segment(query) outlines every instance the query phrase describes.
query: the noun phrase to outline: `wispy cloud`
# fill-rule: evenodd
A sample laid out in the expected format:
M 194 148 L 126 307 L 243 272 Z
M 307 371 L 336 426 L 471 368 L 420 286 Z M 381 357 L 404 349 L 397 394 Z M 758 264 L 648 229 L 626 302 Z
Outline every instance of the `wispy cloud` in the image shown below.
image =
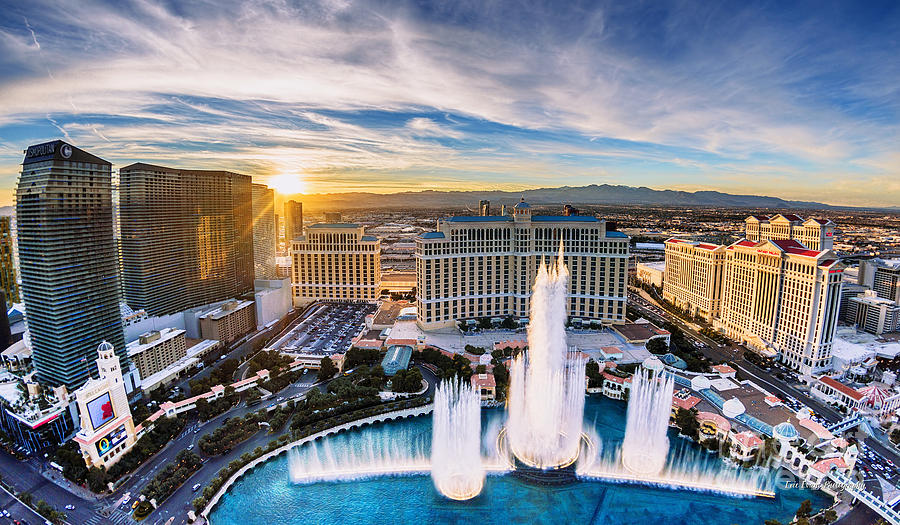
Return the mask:
M 0 185 L 12 186 L 23 146 L 61 135 L 120 164 L 138 160 L 242 169 L 261 177 L 277 173 L 297 173 L 316 191 L 341 191 L 364 187 L 386 191 L 432 182 L 470 188 L 485 185 L 583 184 L 604 181 L 660 187 L 682 185 L 735 190 L 734 174 L 756 174 L 744 191 L 805 199 L 814 186 L 832 202 L 897 204 L 900 191 L 890 186 L 849 192 L 848 185 L 900 177 L 900 169 L 890 156 L 900 141 L 900 45 L 895 37 L 900 21 L 897 6 L 838 4 L 829 9 L 739 3 L 713 8 L 704 2 L 654 3 L 636 6 L 613 2 L 575 2 L 562 9 L 557 3 L 460 3 L 304 2 L 298 5 L 268 2 L 160 3 L 147 1 L 39 0 L 3 8 L 0 20 L 0 145 Z

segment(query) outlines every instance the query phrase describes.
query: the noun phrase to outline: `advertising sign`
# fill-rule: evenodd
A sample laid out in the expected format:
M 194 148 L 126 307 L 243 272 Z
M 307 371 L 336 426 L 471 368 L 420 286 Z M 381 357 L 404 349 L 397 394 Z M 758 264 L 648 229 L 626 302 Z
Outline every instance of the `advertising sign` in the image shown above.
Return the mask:
M 111 401 L 109 391 L 86 403 L 90 420 L 94 430 L 96 430 L 106 423 L 115 418 L 115 415 Z

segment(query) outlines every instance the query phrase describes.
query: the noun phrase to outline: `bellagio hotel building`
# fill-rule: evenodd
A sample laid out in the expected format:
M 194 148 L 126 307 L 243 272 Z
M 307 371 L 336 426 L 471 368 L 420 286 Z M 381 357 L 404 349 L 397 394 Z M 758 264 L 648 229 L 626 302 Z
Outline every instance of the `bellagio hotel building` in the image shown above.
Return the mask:
M 830 370 L 832 345 L 838 314 L 843 266 L 831 249 L 833 242 L 833 224 L 829 221 L 812 219 L 805 221 L 794 215 L 777 215 L 771 218 L 754 216 L 746 220 L 746 237 L 728 247 L 669 238 L 665 245 L 666 267 L 663 296 L 666 300 L 711 321 L 731 338 L 749 345 L 764 353 L 777 354 L 789 366 L 807 375 Z
M 570 272 L 568 314 L 572 318 L 600 321 L 607 324 L 625 322 L 626 291 L 629 239 L 625 234 L 607 228 L 607 222 L 594 217 L 577 215 L 557 216 L 532 215 L 530 206 L 523 200 L 514 207 L 512 216 L 458 216 L 438 220 L 436 231 L 422 234 L 416 240 L 418 323 L 424 330 L 454 327 L 457 321 L 484 317 L 499 318 L 511 316 L 521 323 L 528 320 L 532 287 L 541 262 L 557 256 L 562 242 L 564 249 L 564 260 Z
M 291 244 L 293 301 L 295 306 L 302 306 L 316 300 L 344 302 L 375 301 L 379 297 L 381 281 L 380 242 L 375 236 L 366 235 L 362 226 L 344 223 L 319 223 L 306 227 L 306 233 L 292 240 Z

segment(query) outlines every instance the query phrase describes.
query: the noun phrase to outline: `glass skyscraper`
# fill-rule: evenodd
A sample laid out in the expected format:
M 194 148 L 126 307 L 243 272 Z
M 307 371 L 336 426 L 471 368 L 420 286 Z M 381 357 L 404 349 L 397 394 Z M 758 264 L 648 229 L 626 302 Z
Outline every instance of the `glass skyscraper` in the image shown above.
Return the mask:
M 17 232 L 22 289 L 38 381 L 52 385 L 66 385 L 70 390 L 82 385 L 95 369 L 96 349 L 103 340 L 112 344 L 123 362 L 127 361 L 120 310 L 120 292 L 113 232 L 113 216 L 110 163 L 61 140 L 31 146 L 27 149 L 16 191 Z
M 253 290 L 254 269 L 253 246 L 253 202 L 250 176 L 224 171 L 184 170 L 139 163 L 120 168 L 120 218 L 124 293 L 127 304 L 134 309 L 145 309 L 150 316 L 171 314 L 190 308 L 235 297 Z

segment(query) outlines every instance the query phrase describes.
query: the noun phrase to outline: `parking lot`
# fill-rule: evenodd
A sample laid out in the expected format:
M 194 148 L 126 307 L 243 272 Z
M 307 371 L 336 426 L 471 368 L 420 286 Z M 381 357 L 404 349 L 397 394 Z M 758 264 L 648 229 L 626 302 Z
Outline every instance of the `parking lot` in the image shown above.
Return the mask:
M 375 312 L 377 305 L 362 303 L 327 303 L 300 322 L 270 347 L 283 352 L 328 355 L 347 352 L 351 344 L 351 340 L 365 328 L 365 317 Z

